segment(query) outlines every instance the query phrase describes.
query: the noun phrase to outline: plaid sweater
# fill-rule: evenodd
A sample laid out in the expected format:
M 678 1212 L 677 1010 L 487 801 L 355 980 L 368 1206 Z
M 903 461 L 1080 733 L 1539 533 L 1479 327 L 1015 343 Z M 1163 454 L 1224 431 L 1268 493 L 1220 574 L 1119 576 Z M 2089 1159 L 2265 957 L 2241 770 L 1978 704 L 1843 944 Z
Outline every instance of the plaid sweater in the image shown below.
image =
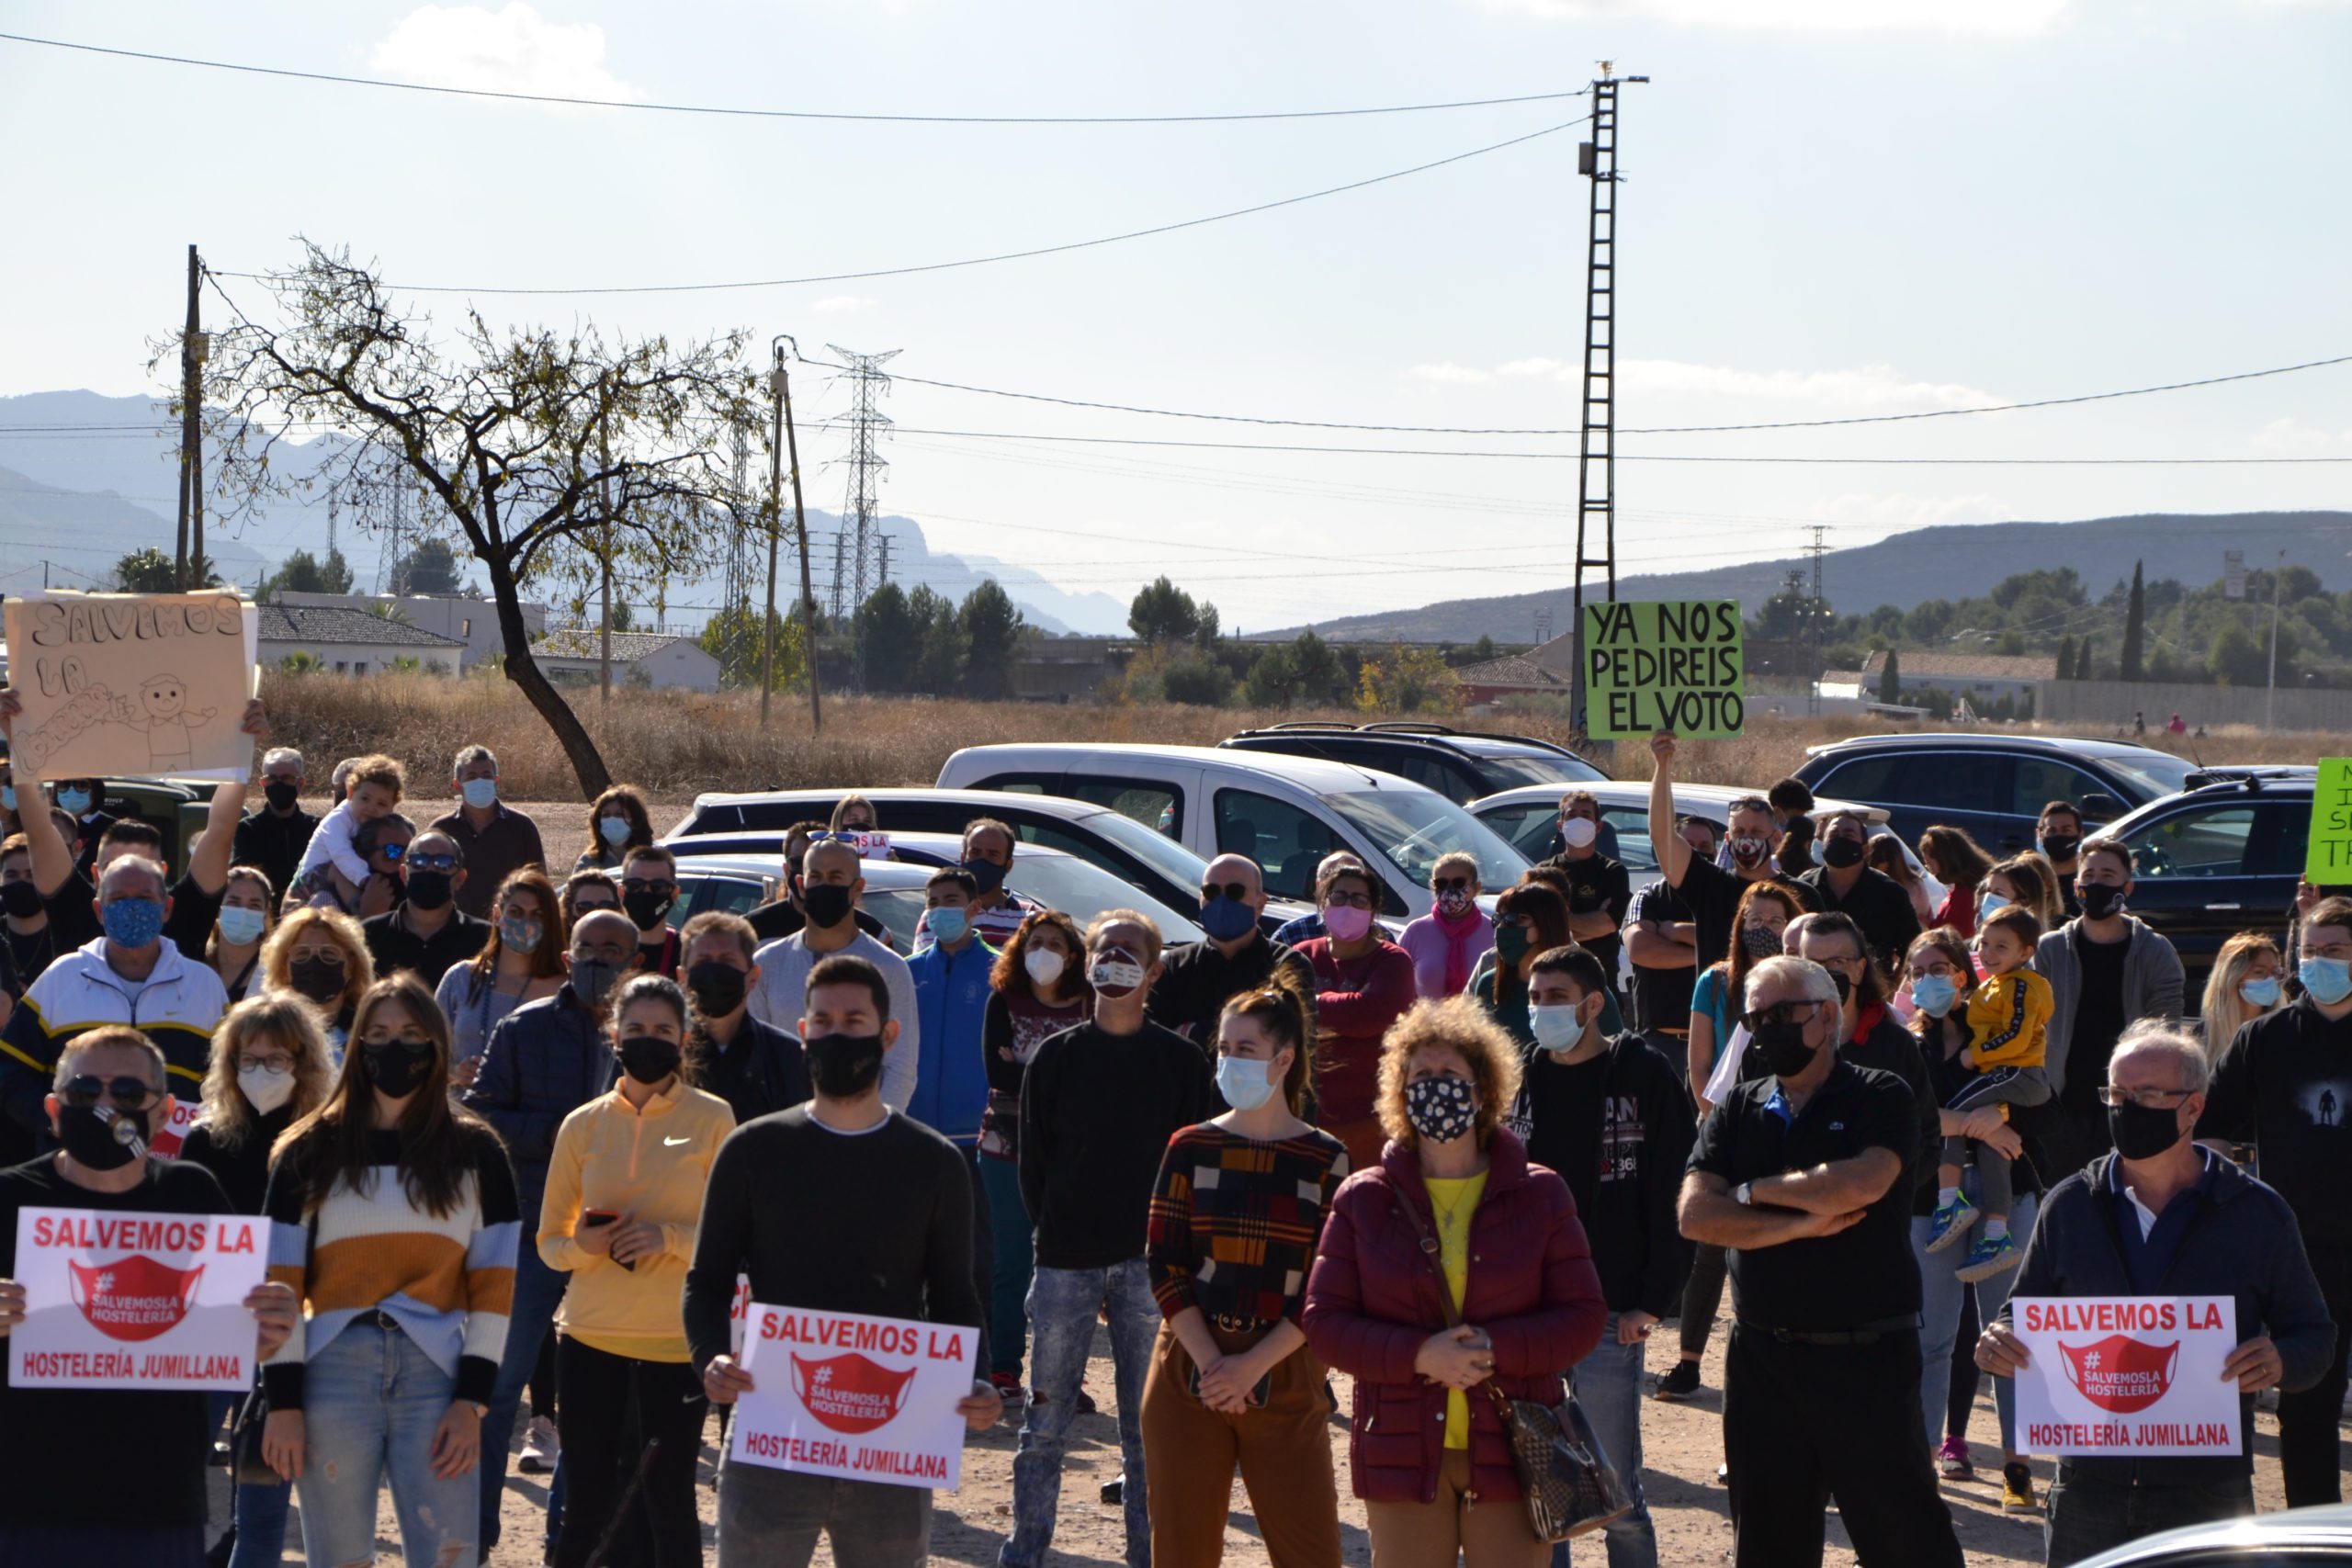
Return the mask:
M 1173 1318 L 1191 1306 L 1209 1315 L 1297 1321 L 1329 1197 L 1348 1173 L 1347 1151 L 1338 1139 L 1316 1128 L 1274 1143 L 1249 1139 L 1209 1122 L 1179 1131 L 1169 1142 L 1150 1203 L 1147 1255 L 1152 1287 L 1165 1317 Z

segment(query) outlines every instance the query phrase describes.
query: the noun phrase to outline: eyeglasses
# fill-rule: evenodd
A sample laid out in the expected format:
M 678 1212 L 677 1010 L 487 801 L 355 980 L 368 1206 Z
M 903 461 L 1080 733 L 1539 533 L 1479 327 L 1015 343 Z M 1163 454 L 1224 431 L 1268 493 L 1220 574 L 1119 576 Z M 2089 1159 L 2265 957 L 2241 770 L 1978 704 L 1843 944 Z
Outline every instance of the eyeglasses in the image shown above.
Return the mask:
M 1768 1024 L 1781 1024 L 1807 1021 L 1830 1003 L 1818 998 L 1805 998 L 1771 1004 L 1742 1014 L 1741 1020 L 1752 1032 Z
M 237 1068 L 239 1072 L 254 1071 L 275 1077 L 288 1077 L 294 1071 L 294 1064 L 289 1058 L 241 1056 L 237 1060 Z
M 140 1077 L 125 1076 L 104 1079 L 92 1075 L 76 1075 L 58 1089 L 58 1099 L 70 1107 L 87 1109 L 97 1104 L 102 1095 L 118 1109 L 135 1112 L 148 1109 L 164 1098 L 162 1090 Z
M 414 854 L 407 857 L 407 865 L 413 871 L 435 872 L 453 872 L 458 866 L 458 856 L 452 852 Z
M 2149 1109 L 2173 1109 L 2182 1103 L 2192 1091 L 2184 1089 L 2164 1089 L 2150 1088 L 2126 1089 L 2111 1085 L 2100 1085 L 2096 1091 L 2099 1102 L 2105 1106 L 2114 1107 L 2129 1104 Z
M 1211 884 L 1202 886 L 1201 897 L 1204 902 L 1222 897 L 1236 902 L 1245 901 L 1249 897 L 1250 890 L 1245 884 L 1236 881 L 1220 885 Z
M 1374 906 L 1371 897 L 1365 894 L 1333 891 L 1326 900 L 1326 907 L 1347 907 L 1370 911 Z
M 322 963 L 332 968 L 343 968 L 347 960 L 343 950 L 338 946 L 329 944 L 307 949 L 297 948 L 290 953 L 290 960 L 295 962 L 309 961 Z
M 1434 891 L 1441 893 L 1467 891 L 1471 885 L 1470 879 L 1463 876 L 1434 879 L 1432 886 Z

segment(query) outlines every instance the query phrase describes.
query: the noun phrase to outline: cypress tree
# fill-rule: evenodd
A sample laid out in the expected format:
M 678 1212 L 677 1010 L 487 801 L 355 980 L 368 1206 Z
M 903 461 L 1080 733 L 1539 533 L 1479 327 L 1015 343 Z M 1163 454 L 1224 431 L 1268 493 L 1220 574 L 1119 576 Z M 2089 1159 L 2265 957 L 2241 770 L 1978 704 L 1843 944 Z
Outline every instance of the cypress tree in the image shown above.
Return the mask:
M 2120 679 L 2129 682 L 2137 682 L 2143 679 L 2145 596 L 2143 562 L 2136 561 L 2129 596 L 2126 626 L 2120 661 Z
M 2056 660 L 2057 679 L 2069 680 L 2075 678 L 2075 647 L 2072 635 L 2068 634 L 2062 638 Z

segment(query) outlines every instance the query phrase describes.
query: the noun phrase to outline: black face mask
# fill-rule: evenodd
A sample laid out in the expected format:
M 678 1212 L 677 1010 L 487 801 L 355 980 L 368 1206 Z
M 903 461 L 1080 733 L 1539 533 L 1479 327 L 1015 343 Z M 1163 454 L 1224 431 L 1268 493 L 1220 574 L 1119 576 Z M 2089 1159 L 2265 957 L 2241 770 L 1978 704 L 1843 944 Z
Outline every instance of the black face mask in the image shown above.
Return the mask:
M 641 932 L 650 932 L 662 923 L 674 899 L 675 896 L 641 886 L 625 888 L 622 901 L 625 911 Z
M 2118 1154 L 2127 1160 L 2148 1160 L 2167 1152 L 2186 1135 L 2179 1127 L 2176 1109 L 2149 1108 L 2129 1102 L 2106 1108 L 2111 1140 Z
M 40 913 L 44 906 L 36 884 L 28 877 L 0 886 L 0 911 L 18 919 L 29 919 Z
M 651 1085 L 661 1082 L 677 1070 L 681 1058 L 681 1048 L 678 1043 L 651 1036 L 628 1036 L 619 1042 L 616 1053 L 623 1070 L 629 1077 L 642 1084 Z
M 1866 846 L 1861 840 L 1849 837 L 1835 837 L 1823 841 L 1819 853 L 1823 863 L 1833 869 L 1848 869 L 1861 864 L 1866 856 Z
M 981 897 L 986 897 L 1001 887 L 1007 874 L 1007 868 L 989 861 L 967 857 L 961 867 L 975 878 Z
M 2044 837 L 2041 840 L 2043 852 L 2055 863 L 2070 862 L 2074 857 L 2082 841 L 2081 836 L 2062 834 Z
M 408 874 L 405 883 L 407 903 L 428 913 L 448 906 L 453 894 L 453 874 L 443 872 L 413 871 Z
M 2121 910 L 2125 899 L 2125 890 L 2121 886 L 2100 883 L 2078 885 L 2077 893 L 2084 915 L 2092 919 L 2109 919 Z
M 60 1140 L 69 1156 L 85 1168 L 100 1171 L 116 1169 L 145 1156 L 148 1127 L 145 1113 L 116 1111 L 103 1115 L 101 1107 L 62 1106 L 58 1120 Z
M 370 1083 L 390 1098 L 401 1099 L 415 1091 L 425 1078 L 433 1047 L 425 1043 L 413 1043 L 396 1041 L 363 1043 L 362 1049 Z
M 745 1000 L 750 977 L 746 972 L 718 961 L 707 960 L 689 965 L 686 976 L 686 988 L 697 1013 L 706 1018 L 722 1018 L 734 1012 Z
M 322 1005 L 339 1001 L 346 987 L 345 967 L 314 957 L 297 957 L 290 962 L 289 977 L 295 989 L 307 998 Z
M 850 887 L 831 884 L 820 884 L 803 886 L 801 897 L 803 910 L 808 923 L 820 929 L 831 929 L 850 917 L 853 905 L 853 895 Z
M 1813 1062 L 1815 1052 L 1805 1041 L 1806 1022 L 1792 1021 L 1781 1023 L 1768 1022 L 1754 1031 L 1751 1038 L 1766 1068 L 1776 1077 L 1785 1078 L 1802 1074 Z
M 290 783 L 272 782 L 264 785 L 264 795 L 270 807 L 279 811 L 285 811 L 293 807 L 299 800 L 300 790 L 298 785 Z
M 811 1083 L 818 1091 L 832 1099 L 852 1099 L 872 1087 L 880 1075 L 884 1047 L 879 1036 L 854 1036 L 837 1032 L 808 1037 L 803 1045 Z
M 1839 1004 L 1841 1008 L 1850 999 L 1853 991 L 1854 982 L 1843 970 L 1833 970 L 1828 971 L 1838 992 Z

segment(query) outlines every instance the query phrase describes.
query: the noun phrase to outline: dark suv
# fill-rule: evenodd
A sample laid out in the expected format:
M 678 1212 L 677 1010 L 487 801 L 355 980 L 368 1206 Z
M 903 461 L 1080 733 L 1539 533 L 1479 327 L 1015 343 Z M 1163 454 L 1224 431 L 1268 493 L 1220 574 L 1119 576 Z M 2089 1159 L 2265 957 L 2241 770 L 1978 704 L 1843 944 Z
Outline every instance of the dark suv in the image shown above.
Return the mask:
M 2314 768 L 2218 768 L 2190 773 L 2185 791 L 2143 807 L 2108 827 L 2133 853 L 2135 883 L 2129 910 L 2174 943 L 2188 972 L 2188 1006 L 2193 1011 L 2216 953 L 2229 936 L 2249 929 L 2282 933 L 2305 861 L 2315 785 Z
M 2032 847 L 2038 817 L 2045 803 L 2063 799 L 2076 807 L 2088 825 L 2105 824 L 2183 788 L 2196 764 L 2163 750 L 2121 742 L 2018 734 L 1921 733 L 1864 737 L 1812 748 L 1794 775 L 1817 795 L 1885 807 L 1892 830 L 1912 844 L 1928 827 L 1940 824 L 1964 829 L 1990 852 L 2004 854 Z
M 1332 721 L 1301 721 L 1241 732 L 1218 743 L 1222 748 L 1321 758 L 1398 775 L 1464 805 L 1509 789 L 1535 784 L 1566 785 L 1608 779 L 1608 773 L 1568 749 L 1539 739 L 1506 734 L 1459 731 L 1435 723 L 1392 721 L 1356 726 Z

